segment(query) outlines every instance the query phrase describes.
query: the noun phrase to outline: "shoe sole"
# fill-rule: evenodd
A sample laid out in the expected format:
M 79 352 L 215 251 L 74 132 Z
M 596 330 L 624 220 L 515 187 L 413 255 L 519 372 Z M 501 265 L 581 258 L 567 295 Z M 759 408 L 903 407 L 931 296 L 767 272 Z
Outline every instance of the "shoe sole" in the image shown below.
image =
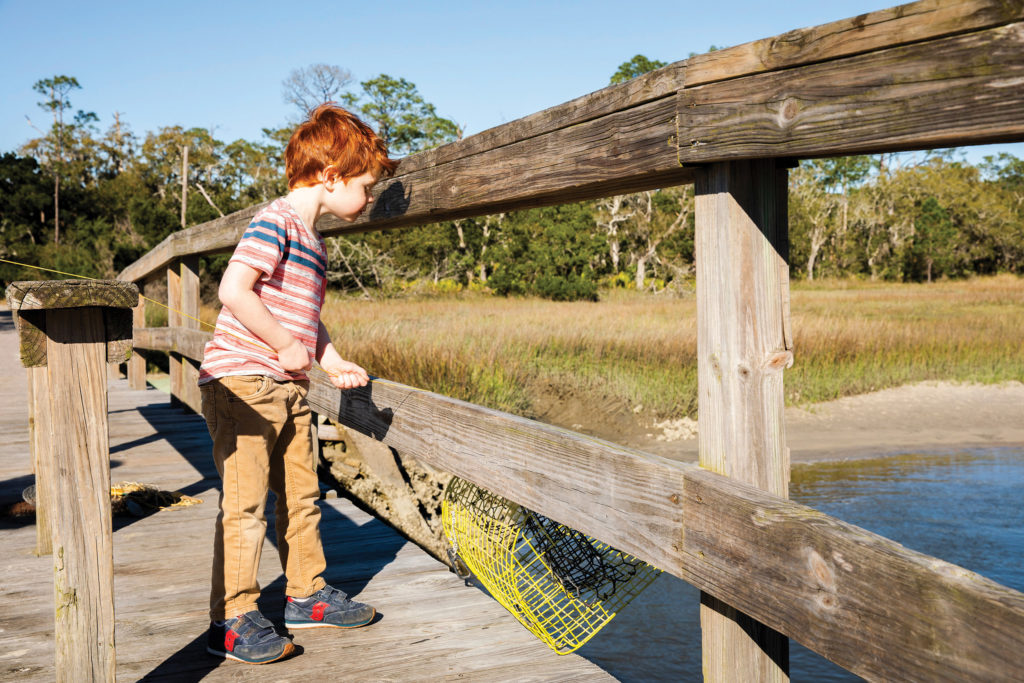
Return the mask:
M 278 661 L 290 655 L 295 652 L 295 648 L 294 644 L 289 642 L 285 646 L 282 653 L 275 658 L 261 661 L 246 660 L 225 651 L 218 651 L 207 646 L 207 651 L 209 654 L 244 663 L 246 664 L 257 665 L 267 664 Z
M 372 622 L 376 615 L 375 609 L 373 613 L 366 621 L 358 623 L 343 625 L 320 622 L 294 622 L 284 621 L 285 626 L 290 629 L 297 629 L 320 628 L 326 627 L 333 628 L 356 628 L 364 626 Z

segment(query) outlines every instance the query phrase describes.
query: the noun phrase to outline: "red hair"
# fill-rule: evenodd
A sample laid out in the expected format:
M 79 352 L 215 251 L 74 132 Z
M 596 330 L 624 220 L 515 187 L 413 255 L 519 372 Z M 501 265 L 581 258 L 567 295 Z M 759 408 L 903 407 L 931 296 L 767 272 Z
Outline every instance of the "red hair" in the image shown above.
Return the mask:
M 392 176 L 399 162 L 389 158 L 386 144 L 371 128 L 354 115 L 331 101 L 317 107 L 310 113 L 309 118 L 294 131 L 285 150 L 285 163 L 289 190 L 299 187 L 315 185 L 323 180 L 321 173 L 326 171 L 345 180 L 370 172 L 376 175 Z

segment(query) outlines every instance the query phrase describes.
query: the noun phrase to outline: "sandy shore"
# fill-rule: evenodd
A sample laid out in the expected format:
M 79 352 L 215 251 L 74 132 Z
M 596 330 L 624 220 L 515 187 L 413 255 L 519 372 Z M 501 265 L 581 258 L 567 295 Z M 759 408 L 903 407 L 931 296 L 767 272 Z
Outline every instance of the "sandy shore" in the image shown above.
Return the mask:
M 787 439 L 793 463 L 883 456 L 910 453 L 945 453 L 972 447 L 1024 446 L 1024 383 L 1012 382 L 993 385 L 925 382 L 803 407 L 791 407 L 786 410 Z M 697 461 L 697 436 L 683 424 L 662 426 L 630 440 L 629 446 L 675 459 Z

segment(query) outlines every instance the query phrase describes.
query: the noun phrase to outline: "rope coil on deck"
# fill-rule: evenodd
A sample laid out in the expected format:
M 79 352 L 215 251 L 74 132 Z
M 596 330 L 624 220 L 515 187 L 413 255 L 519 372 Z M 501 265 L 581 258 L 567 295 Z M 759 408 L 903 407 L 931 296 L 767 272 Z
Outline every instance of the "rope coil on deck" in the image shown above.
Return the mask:
M 442 507 L 442 519 L 445 532 L 457 555 L 496 599 L 531 632 L 558 654 L 569 654 L 587 642 L 662 572 L 657 568 L 460 478 L 453 478 L 447 488 Z

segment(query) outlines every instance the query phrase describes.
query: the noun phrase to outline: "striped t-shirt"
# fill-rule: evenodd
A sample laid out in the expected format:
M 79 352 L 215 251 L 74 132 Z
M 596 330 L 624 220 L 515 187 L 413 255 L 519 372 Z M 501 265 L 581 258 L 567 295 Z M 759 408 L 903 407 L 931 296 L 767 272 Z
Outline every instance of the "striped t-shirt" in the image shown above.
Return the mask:
M 288 202 L 281 197 L 255 215 L 229 261 L 243 263 L 263 273 L 252 288 L 275 319 L 303 344 L 315 359 L 321 307 L 325 296 L 327 256 L 323 239 L 306 226 Z M 224 306 L 219 314 L 213 339 L 206 345 L 198 383 L 203 384 L 215 378 L 234 375 L 265 375 L 281 381 L 307 379 L 306 373 L 285 371 L 278 362 L 277 354 L 264 342 L 253 334 Z

